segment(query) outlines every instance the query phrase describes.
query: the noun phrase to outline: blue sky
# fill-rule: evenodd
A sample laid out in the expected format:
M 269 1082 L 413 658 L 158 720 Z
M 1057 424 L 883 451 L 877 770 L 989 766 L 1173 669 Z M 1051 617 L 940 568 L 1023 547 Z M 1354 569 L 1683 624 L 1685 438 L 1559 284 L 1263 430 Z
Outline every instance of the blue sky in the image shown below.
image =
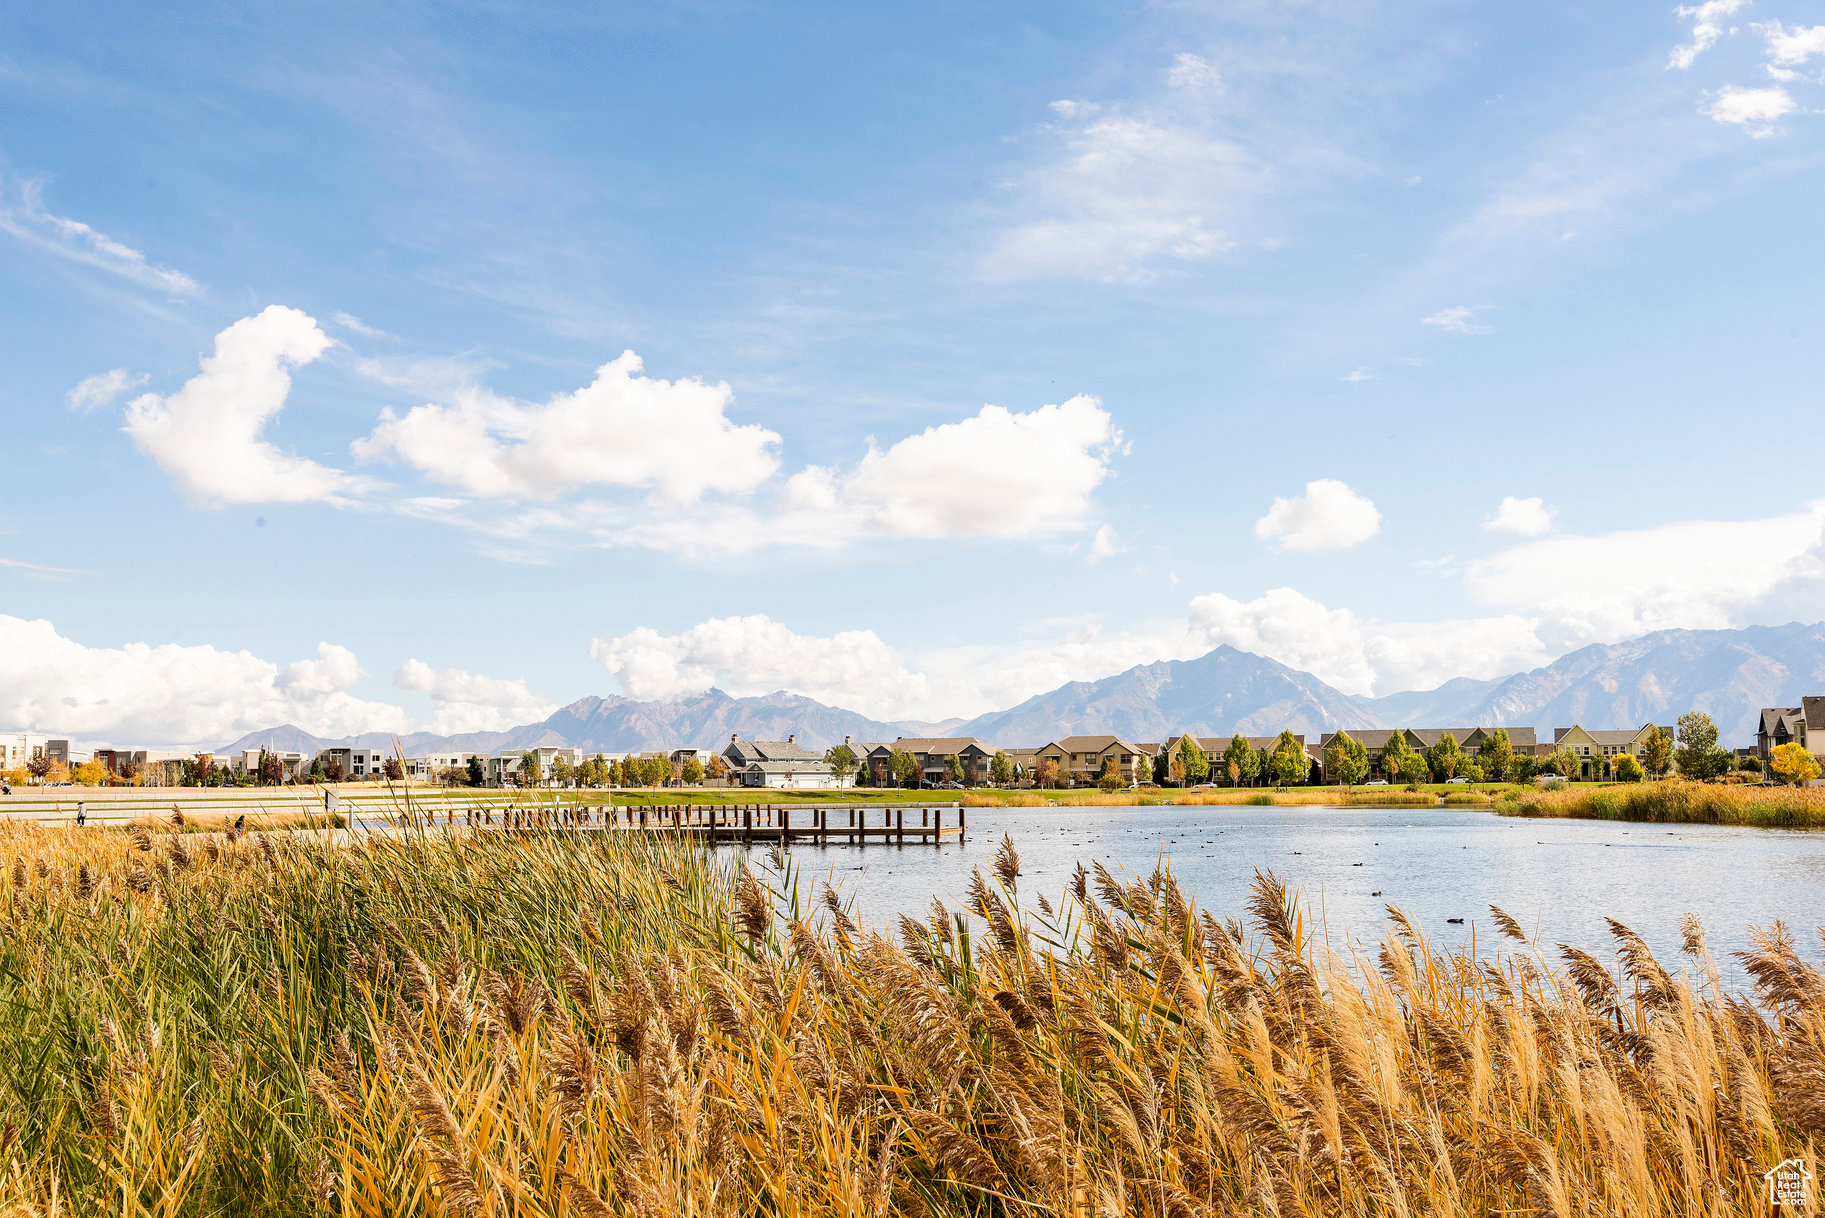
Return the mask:
M 0 410 L 7 422 L 0 530 L 0 722 L 110 742 L 209 743 L 287 718 L 317 732 L 505 727 L 587 693 L 800 692 L 888 718 L 974 714 L 1071 680 L 1232 643 L 1376 694 L 1531 667 L 1576 646 L 1663 628 L 1816 618 L 1824 597 L 1819 206 L 1825 10 L 1798 2 L 1718 0 L 1692 7 L 1398 5 L 926 6 L 262 6 L 39 6 L 0 13 Z

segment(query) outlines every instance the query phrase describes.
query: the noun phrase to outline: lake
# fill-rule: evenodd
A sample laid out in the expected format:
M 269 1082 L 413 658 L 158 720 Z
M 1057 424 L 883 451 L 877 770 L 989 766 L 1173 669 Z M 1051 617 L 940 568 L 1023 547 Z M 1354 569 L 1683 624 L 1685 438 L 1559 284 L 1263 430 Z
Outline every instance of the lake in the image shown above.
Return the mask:
M 967 841 L 938 848 L 795 844 L 791 856 L 803 879 L 831 879 L 864 924 L 890 930 L 898 913 L 923 917 L 934 893 L 959 906 L 972 867 L 987 866 L 1005 831 L 1022 857 L 1022 898 L 1044 894 L 1055 903 L 1079 862 L 1101 861 L 1113 873 L 1146 876 L 1164 856 L 1188 897 L 1220 918 L 1243 915 L 1255 869 L 1276 871 L 1328 927 L 1333 947 L 1376 943 L 1385 927 L 1384 903 L 1402 907 L 1439 949 L 1498 938 L 1487 906 L 1499 905 L 1548 948 L 1560 941 L 1607 955 L 1612 942 L 1604 919 L 1612 916 L 1643 935 L 1668 967 L 1676 967 L 1681 914 L 1697 913 L 1726 980 L 1743 980 L 1726 953 L 1747 947 L 1749 927 L 1784 919 L 1807 958 L 1822 959 L 1819 928 L 1825 921 L 1825 833 L 1707 826 L 1509 818 L 1478 810 L 1165 806 L 1125 808 L 970 808 Z

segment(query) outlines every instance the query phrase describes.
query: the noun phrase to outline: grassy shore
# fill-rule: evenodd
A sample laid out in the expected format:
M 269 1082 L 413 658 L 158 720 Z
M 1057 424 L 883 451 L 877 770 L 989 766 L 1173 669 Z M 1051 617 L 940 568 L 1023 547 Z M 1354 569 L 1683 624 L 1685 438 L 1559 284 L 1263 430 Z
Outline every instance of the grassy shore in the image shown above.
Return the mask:
M 1166 873 L 1128 884 L 1097 870 L 1023 917 L 1011 847 L 971 887 L 974 916 L 904 920 L 895 941 L 851 924 L 838 903 L 811 901 L 790 875 L 665 840 L 389 836 L 340 851 L 317 841 L 256 833 L 232 842 L 6 826 L 0 833 L 8 931 L 0 941 L 0 1213 L 158 1215 L 935 1215 L 1600 1215 L 1701 1218 L 1757 1212 L 1763 1170 L 1825 1139 L 1825 979 L 1778 929 L 1761 935 L 1745 964 L 1757 987 L 1747 1001 L 1725 999 L 1696 924 L 1687 925 L 1685 971 L 1674 976 L 1627 927 L 1615 926 L 1616 971 L 1585 952 L 1515 941 L 1500 955 L 1440 954 L 1394 912 L 1378 956 L 1355 970 L 1319 951 L 1325 933 L 1270 876 L 1258 879 L 1248 926 L 1202 915 Z
M 709 787 L 614 791 L 616 805 L 656 805 L 730 803 L 779 803 L 806 806 L 871 802 L 891 804 L 960 803 L 967 807 L 1014 807 L 1055 806 L 1078 807 L 1184 806 L 1309 806 L 1313 805 L 1434 806 L 1443 803 L 1488 803 L 1522 789 L 1509 784 L 1478 784 L 1474 786 L 1429 784 L 1414 792 L 1398 787 L 1305 786 L 1286 788 L 1222 788 L 1203 790 L 1181 790 L 1169 788 L 1128 789 L 1106 792 L 1094 789 L 981 788 L 947 791 L 860 788 L 829 791 L 791 791 Z M 577 792 L 558 792 L 559 797 L 575 801 Z
M 1613 785 L 1591 788 L 1576 784 L 1554 791 L 1531 791 L 1497 802 L 1496 810 L 1502 814 L 1545 818 L 1570 817 L 1674 823 L 1697 823 L 1782 828 L 1825 829 L 1825 789 L 1769 786 L 1718 785 L 1673 779 L 1654 783 Z

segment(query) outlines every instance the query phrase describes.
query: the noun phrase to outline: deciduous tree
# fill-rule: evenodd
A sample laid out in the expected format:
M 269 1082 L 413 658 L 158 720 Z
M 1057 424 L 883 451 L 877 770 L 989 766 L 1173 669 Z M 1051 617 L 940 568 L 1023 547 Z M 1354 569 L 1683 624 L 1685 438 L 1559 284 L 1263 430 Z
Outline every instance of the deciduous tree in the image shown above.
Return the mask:
M 404 778 L 404 765 L 398 757 L 388 757 L 383 760 L 383 770 L 385 778 L 392 781 L 398 781 Z
M 703 765 L 694 754 L 687 757 L 683 763 L 682 770 L 682 781 L 691 785 L 697 785 L 703 782 L 705 771 Z
M 1643 740 L 1640 761 L 1649 777 L 1656 779 L 1664 777 L 1672 764 L 1673 754 L 1673 740 L 1658 726 L 1651 726 Z
M 916 758 L 911 753 L 901 749 L 894 749 L 890 752 L 889 769 L 895 781 L 902 786 L 910 785 L 917 777 L 919 768 Z
M 1797 741 L 1775 746 L 1770 755 L 1770 771 L 1777 781 L 1791 785 L 1800 785 L 1820 776 L 1820 762 Z
M 1483 778 L 1497 782 L 1508 780 L 1515 756 L 1513 745 L 1505 728 L 1498 727 L 1487 734 L 1475 758 L 1483 772 Z
M 1257 755 L 1239 731 L 1232 738 L 1225 750 L 1223 756 L 1226 766 L 1226 772 L 1230 773 L 1232 783 L 1239 785 L 1251 784 L 1259 772 Z
M 1695 710 L 1679 717 L 1677 724 L 1677 743 L 1674 754 L 1678 769 L 1685 777 L 1697 780 L 1711 780 L 1725 773 L 1729 765 L 1729 754 L 1718 745 L 1718 729 L 1707 714 Z
M 1639 762 L 1632 754 L 1622 753 L 1615 758 L 1614 772 L 1618 781 L 1626 783 L 1636 783 L 1642 781 L 1644 774 L 1644 769 Z
M 531 786 L 539 785 L 543 778 L 543 769 L 539 755 L 536 750 L 528 750 L 522 756 L 519 771 L 519 780 L 522 785 Z
M 990 762 L 990 775 L 992 782 L 999 786 L 1007 786 L 1014 781 L 1014 767 L 1010 757 L 1004 750 L 997 750 Z
M 1112 756 L 1105 758 L 1103 769 L 1097 780 L 1097 784 L 1103 791 L 1113 791 L 1126 785 L 1125 778 L 1119 771 L 1116 759 Z
M 1325 773 L 1328 778 L 1347 787 L 1354 785 L 1365 778 L 1369 768 L 1366 747 L 1340 729 L 1334 736 L 1325 753 Z
M 1187 785 L 1194 785 L 1207 781 L 1210 771 L 1210 762 L 1208 756 L 1192 736 L 1188 733 L 1182 736 L 1176 752 L 1178 758 L 1184 765 L 1183 782 Z
M 825 759 L 833 775 L 840 783 L 856 772 L 858 761 L 853 751 L 847 745 L 837 744 L 826 751 Z
M 1392 733 L 1382 751 L 1378 763 L 1382 773 L 1387 778 L 1394 779 L 1402 777 L 1405 759 L 1414 753 L 1406 741 L 1404 729 L 1396 729 Z
M 1272 777 L 1279 788 L 1306 780 L 1309 773 L 1310 759 L 1303 745 L 1289 729 L 1281 732 L 1274 744 L 1270 761 Z

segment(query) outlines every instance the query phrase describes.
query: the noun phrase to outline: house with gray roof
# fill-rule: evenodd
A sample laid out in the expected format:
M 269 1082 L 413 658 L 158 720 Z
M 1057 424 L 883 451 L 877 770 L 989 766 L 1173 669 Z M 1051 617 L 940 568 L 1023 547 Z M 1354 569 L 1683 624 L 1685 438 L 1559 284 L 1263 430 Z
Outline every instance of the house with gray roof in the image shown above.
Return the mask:
M 722 755 L 731 775 L 743 786 L 791 789 L 831 789 L 853 786 L 854 775 L 837 778 L 821 753 L 798 746 L 795 733 L 783 741 L 742 740 L 738 734 L 732 734 L 729 745 L 724 749 Z

